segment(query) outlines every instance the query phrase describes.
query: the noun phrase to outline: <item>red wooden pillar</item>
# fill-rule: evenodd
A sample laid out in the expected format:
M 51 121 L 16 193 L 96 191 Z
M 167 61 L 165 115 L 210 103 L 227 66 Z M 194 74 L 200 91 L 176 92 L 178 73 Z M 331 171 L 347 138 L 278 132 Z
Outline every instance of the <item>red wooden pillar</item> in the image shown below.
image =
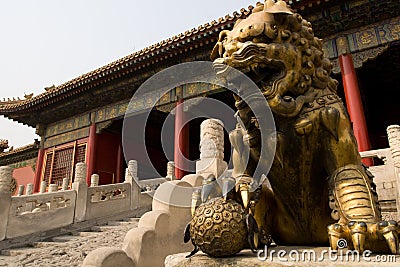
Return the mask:
M 116 173 L 116 183 L 121 183 L 122 179 L 122 174 L 123 162 L 123 158 L 122 145 L 121 142 L 118 146 L 117 158 Z
M 350 119 L 352 123 L 354 134 L 358 144 L 358 149 L 360 152 L 370 150 L 371 147 L 370 144 L 364 110 L 360 92 L 358 84 L 357 75 L 355 70 L 351 53 L 349 51 L 346 37 L 339 38 L 339 42 L 345 43 L 346 47 L 342 51 L 339 56 L 339 60 L 342 76 L 342 78 L 347 107 L 349 113 Z M 372 159 L 363 159 L 364 164 L 369 166 L 373 165 Z
M 95 153 L 97 137 L 96 130 L 96 125 L 97 124 L 93 123 L 90 125 L 89 132 L 89 136 L 87 148 L 86 162 L 87 166 L 87 175 L 86 180 L 87 178 L 87 184 L 90 185 L 91 181 L 91 175 L 94 174 L 95 166 Z
M 187 163 L 189 152 L 189 130 L 188 125 L 185 125 L 185 113 L 183 107 L 183 100 L 180 98 L 176 104 L 175 125 L 174 152 L 175 174 L 176 178 L 179 179 L 183 178 L 187 173 L 185 170 L 187 169 Z
M 39 192 L 41 180 L 41 176 L 43 163 L 44 157 L 44 148 L 40 148 L 38 152 L 37 163 L 36 161 L 35 177 L 34 188 L 34 192 Z

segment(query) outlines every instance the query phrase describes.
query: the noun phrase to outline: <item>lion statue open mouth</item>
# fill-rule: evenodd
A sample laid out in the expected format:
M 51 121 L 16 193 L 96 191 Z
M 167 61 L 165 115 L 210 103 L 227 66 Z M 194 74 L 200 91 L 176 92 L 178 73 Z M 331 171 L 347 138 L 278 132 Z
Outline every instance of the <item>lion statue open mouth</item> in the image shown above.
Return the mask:
M 297 116 L 305 102 L 311 102 L 317 94 L 336 93 L 337 81 L 330 77 L 332 66 L 330 61 L 323 57 L 321 40 L 313 35 L 311 24 L 305 20 L 298 14 L 294 14 L 286 7 L 286 3 L 280 1 L 276 4 L 267 1 L 266 5 L 258 5 L 247 19 L 237 21 L 232 31 L 225 30 L 220 33 L 219 40 L 211 55 L 215 68 L 220 75 L 230 66 L 238 69 L 247 74 L 260 88 L 274 113 L 287 117 Z
M 271 169 L 264 167 L 270 186 L 260 180 L 256 168 L 270 165 L 260 152 L 270 149 L 261 146 L 263 138 L 258 120 L 250 108 L 251 97 L 243 98 L 240 91 L 234 95 L 241 123 L 230 134 L 230 140 L 233 147 L 233 177 L 223 180 L 221 185 L 215 182 L 214 187 L 221 187 L 221 197 L 242 204 L 246 214 L 240 215 L 248 224 L 240 231 L 250 237 L 241 245 L 255 250 L 270 243 L 272 238 L 277 245 L 330 245 L 333 250 L 337 250 L 339 241 L 347 240 L 350 248 L 361 252 L 367 249 L 377 252 L 390 252 L 397 255 L 399 247 L 399 227 L 395 221 L 382 221 L 372 176 L 362 164 L 348 115 L 341 100 L 336 93 L 338 82 L 330 77 L 332 64 L 324 55 L 321 40 L 315 37 L 310 23 L 294 12 L 282 1 L 266 0 L 264 4 L 258 4 L 247 18 L 236 22 L 232 30 L 222 31 L 211 55 L 217 75 L 228 77 L 229 67 L 234 67 L 247 75 L 256 84 L 268 103 L 274 116 L 276 128 L 276 150 Z M 194 213 L 192 224 L 198 227 L 187 232 L 195 246 L 202 248 L 205 230 L 212 229 L 215 236 L 223 236 L 218 231 L 220 222 L 209 219 L 208 229 L 197 223 L 204 215 L 199 211 Z M 223 242 L 215 237 L 212 243 L 208 244 L 206 253 L 213 256 L 227 256 L 231 251 L 220 246 Z M 206 197 L 211 185 L 207 185 L 208 191 L 203 187 L 202 197 L 206 204 L 202 209 L 212 210 L 214 202 Z M 234 190 L 226 193 L 224 182 L 234 184 Z M 230 215 L 228 210 L 220 213 Z M 238 229 L 231 229 L 232 234 Z M 187 233 L 186 241 L 190 239 Z

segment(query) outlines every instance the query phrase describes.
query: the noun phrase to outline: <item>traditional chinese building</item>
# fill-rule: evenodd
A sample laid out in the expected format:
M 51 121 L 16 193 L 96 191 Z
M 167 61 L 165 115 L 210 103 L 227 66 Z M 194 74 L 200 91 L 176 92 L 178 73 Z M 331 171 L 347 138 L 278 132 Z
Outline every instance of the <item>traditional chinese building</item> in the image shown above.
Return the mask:
M 14 169 L 13 176 L 18 180 L 18 184 L 25 185 L 30 183 L 34 183 L 35 179 L 35 173 L 36 161 L 38 153 L 39 143 L 37 140 L 32 144 L 17 148 L 9 147 L 7 140 L 0 140 L 0 166 L 9 166 Z M 14 193 L 16 195 L 16 189 Z
M 247 16 L 253 7 L 237 12 L 175 36 L 127 56 L 58 86 L 48 88 L 41 94 L 20 100 L 0 101 L 0 114 L 10 119 L 35 127 L 41 139 L 38 149 L 35 171 L 35 190 L 37 191 L 42 180 L 61 185 L 63 178 L 72 177 L 74 167 L 77 162 L 85 161 L 88 166 L 88 177 L 94 173 L 100 174 L 100 184 L 121 182 L 125 160 L 136 159 L 140 163 L 139 176 L 146 178 L 156 174 L 147 171 L 146 163 L 141 164 L 144 151 L 138 150 L 124 159 L 122 143 L 122 127 L 124 114 L 132 96 L 142 83 L 157 72 L 179 63 L 200 60 L 209 60 L 209 56 L 221 30 L 232 28 L 236 20 Z M 340 82 L 339 94 L 346 102 L 359 146 L 360 151 L 387 147 L 386 129 L 388 125 L 399 123 L 400 113 L 395 95 L 400 88 L 400 2 L 396 0 L 383 1 L 377 0 L 330 1 L 310 0 L 286 1 L 313 25 L 315 35 L 323 39 L 325 53 L 334 63 L 335 78 Z M 208 84 L 197 83 L 178 87 L 162 97 L 156 107 L 152 109 L 146 129 L 147 134 L 152 142 L 146 142 L 146 148 L 158 172 L 165 175 L 167 161 L 159 141 L 163 122 L 169 112 L 176 104 L 196 96 L 205 96 L 221 100 L 233 107 L 233 100 L 229 92 Z M 188 130 L 181 132 L 181 141 L 185 148 L 183 152 L 191 159 L 197 159 L 199 154 L 197 146 L 189 146 L 188 138 L 191 131 L 191 143 L 198 144 L 198 129 L 201 121 L 196 120 L 189 123 Z M 153 91 L 142 98 L 136 99 L 133 105 L 138 120 L 143 112 L 151 107 L 146 104 L 159 95 L 159 91 Z M 182 125 L 182 109 L 178 107 L 175 120 L 176 128 Z M 176 154 L 175 163 L 182 160 Z M 176 175 L 181 178 L 182 173 L 177 170 Z

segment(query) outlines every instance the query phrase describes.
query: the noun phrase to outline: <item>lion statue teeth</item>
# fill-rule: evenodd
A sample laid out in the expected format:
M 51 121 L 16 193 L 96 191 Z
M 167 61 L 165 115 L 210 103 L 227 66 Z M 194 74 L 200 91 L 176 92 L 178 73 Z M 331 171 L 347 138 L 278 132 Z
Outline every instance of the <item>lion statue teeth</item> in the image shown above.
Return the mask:
M 266 0 L 264 4 L 258 4 L 246 19 L 238 20 L 232 30 L 223 30 L 211 54 L 216 74 L 226 78 L 229 67 L 233 67 L 244 73 L 256 84 L 268 103 L 274 117 L 276 128 L 276 150 L 271 169 L 267 158 L 261 158 L 261 151 L 269 149 L 261 146 L 262 132 L 248 101 L 239 95 L 234 95 L 241 123 L 229 135 L 234 150 L 232 178 L 225 181 L 236 184 L 230 193 L 223 195 L 241 204 L 249 220 L 254 217 L 255 223 L 247 223 L 247 229 L 252 228 L 249 240 L 242 244 L 243 248 L 255 246 L 261 248 L 270 243 L 270 236 L 277 245 L 330 245 L 333 250 L 338 249 L 338 241 L 345 239 L 351 248 L 361 252 L 367 249 L 372 251 L 397 254 L 399 249 L 398 235 L 400 231 L 397 222 L 382 220 L 372 175 L 361 162 L 351 124 L 343 103 L 336 93 L 338 82 L 331 77 L 332 63 L 324 56 L 321 40 L 314 36 L 311 24 L 296 13 L 283 1 Z M 220 248 L 214 248 L 210 254 L 215 257 L 231 254 L 229 246 L 222 244 Z M 269 180 L 258 185 L 257 190 L 250 190 L 259 179 L 257 167 L 262 169 Z M 190 231 L 193 243 L 198 245 L 199 228 L 192 227 Z M 202 218 L 204 209 L 201 205 L 195 212 L 195 218 Z M 245 140 L 252 140 L 245 149 Z M 205 203 L 213 208 L 215 203 Z M 244 155 L 251 155 L 247 160 Z

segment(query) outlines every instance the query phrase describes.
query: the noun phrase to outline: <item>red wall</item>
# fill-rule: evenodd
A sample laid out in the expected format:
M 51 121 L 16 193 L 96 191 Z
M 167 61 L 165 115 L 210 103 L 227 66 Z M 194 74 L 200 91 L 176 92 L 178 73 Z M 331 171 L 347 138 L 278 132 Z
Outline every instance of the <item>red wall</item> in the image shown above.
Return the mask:
M 25 185 L 24 195 L 26 191 L 26 185 L 30 183 L 34 183 L 35 174 L 31 166 L 26 166 L 24 167 L 18 168 L 13 170 L 13 176 L 17 181 L 17 189 L 15 194 L 19 193 L 18 192 L 18 186 L 21 185 Z
M 95 171 L 94 172 L 100 176 L 99 184 L 101 185 L 115 183 L 117 182 L 117 168 L 122 169 L 122 166 L 117 166 L 118 156 L 118 148 L 121 142 L 121 136 L 107 132 L 103 132 L 97 136 L 96 149 Z M 114 175 L 114 181 L 112 180 Z M 121 177 L 122 181 L 124 179 Z

